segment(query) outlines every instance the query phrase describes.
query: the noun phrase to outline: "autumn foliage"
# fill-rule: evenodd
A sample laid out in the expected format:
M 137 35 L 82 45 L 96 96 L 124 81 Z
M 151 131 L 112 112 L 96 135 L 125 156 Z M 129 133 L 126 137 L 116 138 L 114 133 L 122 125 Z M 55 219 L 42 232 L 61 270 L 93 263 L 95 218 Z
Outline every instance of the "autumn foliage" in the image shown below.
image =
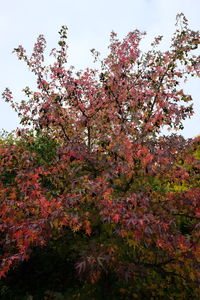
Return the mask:
M 21 45 L 14 50 L 19 59 L 23 60 L 36 77 L 38 90 L 34 92 L 28 88 L 23 89 L 28 99 L 19 103 L 14 101 L 9 88 L 4 91 L 3 98 L 10 103 L 20 117 L 23 128 L 17 129 L 17 135 L 13 141 L 1 140 L 0 152 L 1 260 L 0 276 L 6 276 L 8 271 L 16 267 L 23 261 L 28 259 L 35 246 L 44 247 L 59 238 L 67 240 L 67 231 L 70 236 L 70 243 L 78 243 L 77 251 L 77 260 L 74 266 L 78 277 L 86 283 L 95 285 L 99 281 L 112 275 L 119 288 L 119 299 L 134 299 L 138 298 L 145 299 L 146 295 L 161 297 L 167 294 L 180 300 L 192 293 L 196 298 L 199 293 L 200 273 L 200 202 L 199 171 L 200 165 L 198 156 L 199 138 L 186 140 L 180 135 L 163 136 L 162 131 L 164 126 L 177 130 L 183 128 L 182 121 L 193 114 L 190 96 L 184 92 L 180 84 L 190 76 L 199 76 L 200 58 L 194 54 L 200 42 L 199 33 L 190 29 L 184 16 L 181 14 L 177 16 L 177 28 L 173 36 L 170 49 L 166 51 L 157 50 L 162 38 L 156 37 L 149 52 L 141 53 L 139 46 L 144 33 L 137 30 L 130 32 L 121 42 L 113 31 L 111 36 L 108 56 L 101 61 L 98 52 L 93 48 L 92 52 L 100 67 L 77 72 L 67 65 L 67 28 L 63 26 L 59 34 L 58 49 L 53 49 L 51 53 L 54 63 L 45 66 L 44 57 L 46 42 L 43 36 L 39 36 L 32 53 L 29 57 Z

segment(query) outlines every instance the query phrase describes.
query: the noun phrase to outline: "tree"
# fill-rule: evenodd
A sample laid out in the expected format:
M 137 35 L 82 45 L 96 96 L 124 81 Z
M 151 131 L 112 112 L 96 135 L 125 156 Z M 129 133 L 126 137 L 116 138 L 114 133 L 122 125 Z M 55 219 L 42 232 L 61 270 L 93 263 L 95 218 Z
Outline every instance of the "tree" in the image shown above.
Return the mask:
M 0 187 L 1 209 L 1 242 L 2 252 L 1 277 L 21 261 L 28 259 L 33 246 L 43 246 L 53 239 L 64 236 L 66 231 L 71 230 L 77 238 L 83 241 L 78 253 L 79 259 L 75 265 L 80 278 L 93 283 L 113 275 L 124 286 L 129 283 L 129 288 L 122 289 L 124 293 L 132 297 L 154 295 L 162 296 L 164 292 L 181 297 L 183 292 L 188 295 L 198 295 L 200 275 L 199 268 L 200 255 L 199 234 L 199 208 L 200 190 L 198 186 L 192 187 L 189 170 L 178 162 L 184 157 L 185 162 L 192 163 L 196 159 L 187 150 L 194 142 L 177 135 L 161 136 L 163 126 L 176 129 L 183 129 L 182 121 L 193 114 L 192 105 L 188 104 L 192 99 L 180 88 L 180 82 L 190 76 L 199 76 L 199 57 L 192 53 L 200 44 L 199 33 L 190 29 L 185 17 L 181 14 L 177 16 L 177 30 L 173 36 L 170 50 L 162 52 L 156 49 L 163 37 L 157 37 L 152 44 L 152 49 L 145 53 L 140 53 L 139 46 L 143 33 L 138 31 L 130 32 L 121 42 L 113 31 L 111 35 L 110 54 L 101 61 L 101 70 L 89 69 L 75 73 L 72 67 L 67 68 L 67 29 L 64 25 L 59 32 L 60 37 L 58 49 L 53 49 L 51 53 L 55 62 L 47 67 L 44 63 L 45 39 L 41 34 L 35 45 L 31 57 L 27 56 L 24 48 L 20 46 L 14 50 L 19 59 L 23 60 L 36 76 L 38 87 L 37 91 L 31 91 L 28 87 L 23 89 L 28 99 L 19 104 L 14 102 L 10 90 L 6 89 L 3 94 L 3 98 L 10 103 L 17 112 L 25 129 L 18 129 L 16 141 L 11 145 L 1 142 L 1 183 Z M 177 191 L 173 186 L 181 184 L 183 180 L 189 184 L 184 191 Z M 182 225 L 185 218 L 189 221 L 186 231 Z M 93 49 L 94 59 L 99 60 L 99 53 Z

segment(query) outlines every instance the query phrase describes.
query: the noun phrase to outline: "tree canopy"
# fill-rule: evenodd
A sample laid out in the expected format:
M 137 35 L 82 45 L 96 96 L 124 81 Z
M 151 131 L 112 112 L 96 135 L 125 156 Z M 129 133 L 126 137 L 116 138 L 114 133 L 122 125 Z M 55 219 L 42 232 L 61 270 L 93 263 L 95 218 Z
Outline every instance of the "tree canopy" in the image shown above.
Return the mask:
M 10 89 L 4 89 L 3 98 L 18 112 L 23 128 L 17 128 L 17 135 L 12 139 L 2 139 L 0 147 L 0 160 L 1 252 L 2 256 L 0 274 L 5 277 L 7 272 L 29 258 L 35 247 L 45 247 L 53 243 L 53 247 L 67 253 L 73 262 L 78 277 L 88 286 L 103 282 L 103 290 L 116 300 L 116 289 L 119 299 L 143 299 L 148 296 L 170 299 L 199 295 L 200 271 L 200 237 L 199 138 L 186 140 L 180 135 L 173 134 L 169 136 L 162 135 L 163 126 L 178 130 L 183 128 L 182 121 L 193 114 L 192 97 L 184 92 L 181 83 L 190 76 L 199 76 L 200 57 L 193 53 L 200 43 L 199 32 L 191 30 L 185 17 L 181 13 L 177 18 L 176 30 L 172 38 L 170 50 L 164 51 L 158 50 L 162 37 L 156 37 L 149 52 L 142 53 L 139 48 L 144 33 L 137 30 L 131 32 L 121 41 L 114 32 L 111 33 L 108 57 L 102 60 L 96 50 L 92 50 L 95 60 L 99 60 L 101 68 L 97 69 L 88 69 L 77 72 L 67 64 L 67 27 L 63 26 L 59 33 L 58 48 L 51 51 L 54 61 L 51 65 L 45 65 L 44 54 L 46 43 L 44 36 L 40 35 L 35 43 L 32 54 L 28 56 L 24 48 L 20 46 L 14 50 L 20 60 L 24 61 L 37 78 L 37 92 L 27 87 L 23 90 L 28 98 L 20 103 L 14 101 Z M 113 291 L 105 283 L 113 284 Z M 73 255 L 67 248 L 74 251 Z M 83 290 L 81 296 L 85 299 Z

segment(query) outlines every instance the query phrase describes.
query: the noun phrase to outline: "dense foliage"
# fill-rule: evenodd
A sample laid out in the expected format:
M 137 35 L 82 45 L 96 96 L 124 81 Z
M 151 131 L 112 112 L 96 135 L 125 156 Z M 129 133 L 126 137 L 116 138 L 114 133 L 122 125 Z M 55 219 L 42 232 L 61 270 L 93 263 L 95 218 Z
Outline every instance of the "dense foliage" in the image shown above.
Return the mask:
M 27 87 L 23 90 L 28 98 L 19 104 L 13 101 L 12 94 L 8 88 L 4 91 L 3 96 L 17 112 L 24 127 L 17 130 L 17 136 L 1 140 L 0 157 L 1 255 L 1 276 L 8 275 L 7 284 L 29 267 L 35 280 L 29 284 L 29 290 L 23 292 L 37 293 L 33 289 L 34 283 L 38 282 L 37 277 L 45 281 L 44 274 L 49 274 L 49 285 L 44 281 L 44 291 L 53 287 L 54 291 L 64 291 L 70 298 L 91 299 L 146 299 L 160 299 L 186 299 L 192 295 L 194 299 L 198 299 L 200 278 L 200 237 L 199 138 L 186 140 L 181 135 L 162 136 L 161 131 L 164 125 L 174 129 L 183 129 L 182 121 L 193 114 L 191 96 L 184 93 L 179 84 L 189 76 L 199 76 L 199 57 L 192 53 L 200 44 L 199 33 L 189 29 L 186 18 L 181 14 L 177 16 L 177 28 L 169 51 L 156 50 L 162 37 L 156 38 L 152 45 L 152 49 L 142 54 L 139 49 L 140 40 L 144 34 L 137 30 L 129 33 L 121 42 L 112 31 L 108 57 L 100 61 L 98 52 L 92 49 L 95 59 L 100 62 L 100 70 L 90 69 L 76 73 L 72 67 L 67 68 L 67 28 L 63 26 L 60 32 L 59 48 L 52 50 L 51 54 L 54 58 L 54 63 L 46 66 L 44 62 L 44 51 L 47 43 L 41 34 L 34 47 L 32 55 L 28 57 L 22 45 L 15 49 L 19 59 L 24 61 L 37 78 L 38 90 L 34 92 Z M 62 296 L 55 293 L 49 296 L 41 294 L 39 299 L 50 299 Z M 41 278 L 40 264 L 43 264 L 44 273 Z M 52 260 L 52 255 L 58 261 L 55 266 Z M 39 268 L 34 270 L 34 264 Z

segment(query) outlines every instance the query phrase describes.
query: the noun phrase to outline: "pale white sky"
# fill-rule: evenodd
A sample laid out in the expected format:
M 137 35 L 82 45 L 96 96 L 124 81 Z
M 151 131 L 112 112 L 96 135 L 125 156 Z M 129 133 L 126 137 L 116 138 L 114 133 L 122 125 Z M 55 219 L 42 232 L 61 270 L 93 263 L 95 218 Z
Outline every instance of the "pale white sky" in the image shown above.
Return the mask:
M 122 38 L 130 31 L 136 29 L 147 31 L 147 36 L 145 40 L 142 44 L 143 49 L 148 50 L 148 45 L 155 35 L 161 34 L 165 36 L 164 46 L 167 46 L 174 29 L 175 19 L 177 13 L 183 12 L 188 19 L 191 27 L 195 30 L 200 29 L 200 0 L 5 0 L 0 0 L 0 45 L 1 49 L 0 56 L 0 95 L 6 87 L 10 87 L 16 99 L 21 101 L 22 95 L 21 90 L 27 86 L 34 86 L 34 78 L 33 74 L 29 72 L 23 62 L 17 60 L 15 55 L 11 51 L 21 43 L 30 54 L 33 45 L 36 39 L 39 34 L 44 34 L 47 41 L 48 50 L 56 46 L 58 39 L 58 31 L 62 25 L 67 25 L 69 29 L 69 64 L 74 66 L 79 69 L 93 65 L 90 49 L 94 48 L 98 50 L 103 54 L 106 54 L 109 41 L 109 34 L 113 29 Z M 194 102 L 195 116 L 184 122 L 185 128 L 181 133 L 186 137 L 193 137 L 200 134 L 200 116 L 199 79 L 193 79 L 185 85 L 185 90 L 193 96 Z M 0 102 L 0 129 L 3 128 L 9 131 L 14 129 L 19 125 L 17 115 L 2 99 Z

